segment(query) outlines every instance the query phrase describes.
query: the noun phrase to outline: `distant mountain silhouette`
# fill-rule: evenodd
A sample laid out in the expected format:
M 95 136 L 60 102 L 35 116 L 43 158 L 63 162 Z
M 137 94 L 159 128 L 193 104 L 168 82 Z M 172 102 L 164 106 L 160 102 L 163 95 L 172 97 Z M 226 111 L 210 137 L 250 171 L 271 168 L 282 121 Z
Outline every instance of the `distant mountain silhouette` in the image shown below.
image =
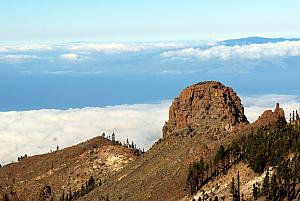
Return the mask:
M 223 41 L 218 44 L 223 45 L 229 46 L 242 45 L 259 44 L 268 43 L 273 43 L 287 41 L 299 41 L 300 39 L 300 38 L 273 38 L 255 37 L 246 37 L 248 38 L 231 39 Z

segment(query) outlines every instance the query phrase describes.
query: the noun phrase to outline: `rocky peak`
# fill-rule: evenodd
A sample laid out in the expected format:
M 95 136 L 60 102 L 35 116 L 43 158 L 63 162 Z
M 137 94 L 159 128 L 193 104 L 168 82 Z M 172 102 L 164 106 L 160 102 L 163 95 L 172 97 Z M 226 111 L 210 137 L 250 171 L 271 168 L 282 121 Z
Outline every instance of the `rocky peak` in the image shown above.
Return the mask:
M 210 133 L 214 138 L 218 138 L 223 135 L 234 130 L 236 128 L 242 125 L 248 124 L 247 118 L 244 114 L 244 109 L 239 98 L 233 89 L 225 86 L 219 82 L 213 81 L 205 81 L 193 85 L 183 90 L 177 98 L 172 103 L 169 110 L 169 121 L 165 125 L 163 129 L 163 134 L 164 138 L 167 138 L 177 131 L 184 129 L 187 129 L 202 133 Z
M 285 124 L 286 122 L 285 118 L 285 114 L 283 108 L 280 108 L 279 103 L 276 103 L 276 106 L 274 112 L 271 110 L 267 110 L 263 112 L 263 113 L 253 124 L 254 127 L 267 126 L 265 125 L 275 126 L 279 126 L 278 124 L 282 123 Z

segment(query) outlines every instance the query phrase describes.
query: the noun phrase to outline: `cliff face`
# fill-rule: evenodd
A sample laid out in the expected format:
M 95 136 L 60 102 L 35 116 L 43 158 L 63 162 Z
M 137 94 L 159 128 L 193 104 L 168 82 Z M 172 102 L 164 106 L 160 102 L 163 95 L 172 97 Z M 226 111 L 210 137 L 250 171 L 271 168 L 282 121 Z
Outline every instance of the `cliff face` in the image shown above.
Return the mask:
M 248 120 L 244 114 L 244 110 L 240 99 L 232 89 L 233 88 L 226 87 L 219 82 L 211 81 L 206 82 L 202 82 L 191 86 L 183 90 L 177 98 L 173 101 L 169 111 L 169 120 L 165 125 L 163 129 L 163 137 L 166 138 L 171 137 L 173 133 L 175 133 L 183 129 L 187 128 L 192 131 L 193 130 L 200 133 L 206 132 L 217 138 L 235 130 L 243 125 L 248 124 Z

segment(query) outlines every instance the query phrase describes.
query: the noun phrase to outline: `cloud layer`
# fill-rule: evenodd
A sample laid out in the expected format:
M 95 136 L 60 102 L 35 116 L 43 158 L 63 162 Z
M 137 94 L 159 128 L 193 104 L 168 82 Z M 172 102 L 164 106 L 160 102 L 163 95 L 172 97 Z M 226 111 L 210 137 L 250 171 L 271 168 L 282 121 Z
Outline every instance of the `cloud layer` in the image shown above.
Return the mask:
M 254 59 L 269 58 L 291 56 L 300 56 L 300 41 L 285 41 L 283 42 L 273 43 L 255 44 L 240 46 L 239 45 L 233 46 L 223 46 L 225 45 L 214 46 L 207 49 L 192 48 L 188 48 L 177 50 L 164 51 L 160 56 L 168 58 L 171 57 L 193 57 L 203 59 L 218 59 L 222 60 L 237 59 L 250 59 L 250 60 Z
M 148 148 L 157 140 L 162 136 L 161 130 L 164 123 L 168 118 L 168 108 L 172 101 L 166 101 L 156 104 L 148 104 L 126 105 L 113 106 L 102 108 L 90 108 L 62 110 L 44 110 L 17 112 L 0 112 L 0 163 L 7 163 L 16 160 L 17 157 L 26 153 L 30 155 L 48 152 L 53 149 L 58 145 L 62 148 L 78 143 L 106 132 L 108 134 L 115 132 L 118 140 L 124 141 L 128 138 L 135 141 L 139 146 Z M 284 95 L 265 95 L 261 96 L 252 96 L 242 97 L 242 101 L 245 107 L 245 113 L 250 122 L 255 121 L 262 112 L 267 109 L 274 109 L 276 103 L 280 102 L 285 111 L 287 116 L 292 110 L 299 109 L 300 100 L 298 96 Z
M 39 59 L 39 57 L 35 55 L 26 55 L 14 54 L 11 54 L 7 55 L 0 55 L 0 62 L 11 63 L 16 63 L 30 61 L 37 59 Z
M 88 52 L 93 52 L 112 53 L 118 53 L 135 52 L 158 49 L 165 49 L 182 48 L 186 46 L 187 45 L 183 43 L 173 42 L 156 42 L 154 43 L 86 43 L 73 45 L 69 47 L 68 48 L 68 49 L 73 51 Z
M 67 60 L 74 60 L 72 61 L 77 60 L 78 60 L 80 56 L 78 54 L 72 53 L 66 53 L 68 54 L 64 54 L 60 55 L 60 58 Z
M 52 62 L 57 61 L 63 60 L 68 61 L 81 61 L 87 59 L 87 55 L 94 53 L 101 54 L 114 54 L 129 53 L 145 51 L 152 50 L 152 51 L 161 50 L 165 50 L 177 48 L 182 48 L 187 47 L 187 44 L 183 42 L 164 42 L 142 43 L 95 43 L 81 42 L 83 43 L 57 44 L 48 45 L 44 44 L 33 44 L 2 46 L 0 44 L 0 61 L 9 63 L 14 61 L 21 62 L 26 62 L 38 58 L 42 58 L 46 61 Z M 31 55 L 33 54 L 37 54 L 39 56 Z M 97 58 L 97 54 L 94 58 Z
M 221 60 L 219 61 L 238 59 L 254 60 L 261 59 L 270 59 L 279 57 L 300 56 L 300 41 L 287 41 L 271 43 L 256 44 L 242 45 L 228 46 L 221 43 L 209 43 L 205 44 L 197 42 L 158 42 L 124 43 L 91 43 L 85 42 L 79 43 L 55 44 L 51 45 L 43 44 L 32 44 L 8 46 L 0 46 L 0 52 L 2 55 L 0 60 L 10 62 L 10 60 L 5 58 L 15 55 L 23 54 L 25 57 L 33 54 L 50 61 L 58 61 L 62 59 L 70 61 L 80 60 L 83 58 L 92 58 L 92 60 L 97 58 L 98 54 L 108 54 L 107 56 L 114 54 L 121 54 L 141 52 L 152 51 L 153 55 L 161 56 L 161 58 L 195 58 L 205 60 Z M 28 61 L 28 59 L 24 57 L 23 60 L 20 55 L 17 62 Z
M 49 51 L 53 50 L 53 46 L 52 45 L 42 44 L 24 44 L 22 45 L 14 45 L 0 46 L 0 52 L 19 52 L 36 51 Z
M 16 161 L 17 157 L 26 153 L 30 155 L 49 152 L 51 148 L 53 150 L 58 144 L 61 148 L 78 143 L 106 132 L 108 134 L 115 132 L 117 139 L 123 141 L 127 138 L 134 141 L 140 147 L 150 148 L 148 147 L 161 137 L 161 130 L 168 113 L 169 101 L 156 104 L 126 105 L 114 106 L 102 108 L 90 108 L 62 110 L 44 110 L 17 112 L 0 112 L 0 163 L 7 163 L 12 161 Z

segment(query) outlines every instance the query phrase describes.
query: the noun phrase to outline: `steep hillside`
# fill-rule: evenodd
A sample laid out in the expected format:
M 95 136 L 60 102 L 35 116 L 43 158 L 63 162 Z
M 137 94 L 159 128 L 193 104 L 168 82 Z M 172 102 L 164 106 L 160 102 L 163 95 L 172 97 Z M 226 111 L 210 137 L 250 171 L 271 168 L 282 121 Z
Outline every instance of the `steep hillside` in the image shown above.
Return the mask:
M 119 172 L 104 185 L 98 188 L 86 196 L 81 200 L 95 200 L 108 197 L 112 200 L 178 200 L 187 195 L 189 190 L 186 184 L 187 170 L 190 163 L 202 157 L 206 160 L 212 158 L 219 147 L 221 143 L 229 143 L 248 122 L 243 112 L 243 107 L 239 98 L 233 90 L 218 82 L 211 81 L 196 84 L 183 90 L 179 96 L 173 102 L 170 108 L 169 120 L 163 128 L 163 138 L 157 142 L 154 146 L 141 157 L 132 163 L 128 164 L 123 170 Z
M 277 104 L 274 111 L 268 110 L 263 113 L 256 122 L 244 128 L 248 132 L 243 132 L 229 144 L 222 144 L 219 149 L 214 158 L 211 170 L 202 169 L 201 162 L 195 161 L 189 168 L 189 183 L 194 195 L 185 197 L 182 201 L 187 200 L 207 200 L 211 199 L 216 200 L 220 199 L 225 200 L 253 200 L 254 197 L 261 200 L 300 200 L 300 174 L 299 170 L 300 166 L 300 121 L 298 113 L 296 111 L 296 117 L 293 117 L 289 123 L 286 122 L 283 109 Z
M 22 159 L 18 162 L 6 165 L 0 169 L 0 200 L 5 200 L 5 197 L 11 200 L 58 200 L 62 194 L 68 195 L 69 192 L 82 191 L 82 187 L 86 188 L 86 182 L 90 182 L 91 187 L 98 185 L 101 183 L 105 183 L 106 179 L 116 172 L 120 170 L 130 161 L 135 160 L 136 157 L 131 150 L 102 137 L 97 137 L 80 144 L 61 150 L 46 154 L 34 156 Z

